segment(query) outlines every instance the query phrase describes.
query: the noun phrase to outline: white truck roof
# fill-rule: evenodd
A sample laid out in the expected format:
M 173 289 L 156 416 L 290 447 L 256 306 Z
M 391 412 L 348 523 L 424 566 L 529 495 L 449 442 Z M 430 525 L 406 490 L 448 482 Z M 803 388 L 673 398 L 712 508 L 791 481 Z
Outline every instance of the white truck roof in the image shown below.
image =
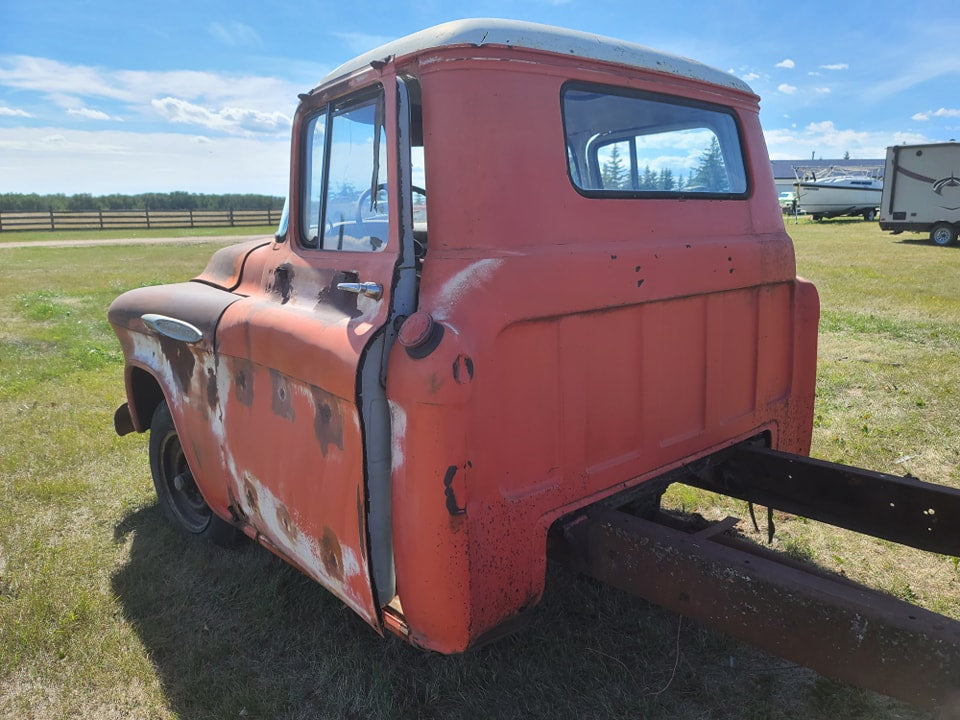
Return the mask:
M 599 35 L 528 22 L 498 19 L 465 19 L 441 24 L 401 38 L 376 48 L 337 67 L 322 80 L 322 85 L 356 71 L 374 62 L 394 57 L 402 57 L 433 48 L 463 45 L 483 46 L 496 45 L 537 50 L 586 58 L 670 74 L 751 93 L 751 87 L 735 76 L 689 59 L 665 53 L 643 46 Z

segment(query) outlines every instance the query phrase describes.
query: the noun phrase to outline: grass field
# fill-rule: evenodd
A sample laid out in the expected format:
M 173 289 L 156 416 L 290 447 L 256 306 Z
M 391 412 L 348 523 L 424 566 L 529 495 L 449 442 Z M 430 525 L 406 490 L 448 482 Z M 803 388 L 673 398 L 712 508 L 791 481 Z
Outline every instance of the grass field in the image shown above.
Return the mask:
M 139 285 L 183 280 L 197 273 L 216 245 L 0 249 L 0 615 L 0 718 L 345 718 L 905 718 L 922 716 L 886 698 L 838 684 L 555 566 L 549 569 L 546 596 L 524 631 L 460 657 L 421 653 L 392 638 L 382 639 L 323 589 L 260 548 L 224 550 L 187 540 L 161 518 L 148 474 L 145 436 L 115 437 L 111 412 L 123 401 L 121 353 L 105 319 L 105 308 L 119 292 Z M 934 247 L 905 235 L 893 237 L 862 221 L 802 222 L 787 227 L 796 242 L 799 273 L 817 282 L 821 295 L 820 363 L 813 454 L 828 459 L 960 486 L 960 444 L 955 429 L 960 393 L 960 249 Z M 779 515 L 776 547 L 940 612 L 960 618 L 960 573 L 956 559 L 930 556 Z M 743 504 L 675 486 L 665 504 L 712 517 L 744 513 Z

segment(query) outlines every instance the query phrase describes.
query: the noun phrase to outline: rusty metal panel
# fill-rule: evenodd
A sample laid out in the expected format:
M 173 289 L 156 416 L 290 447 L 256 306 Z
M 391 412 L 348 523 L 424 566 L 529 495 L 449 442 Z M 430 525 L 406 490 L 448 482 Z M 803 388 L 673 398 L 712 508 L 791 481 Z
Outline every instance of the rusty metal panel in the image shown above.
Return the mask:
M 387 392 L 396 416 L 406 419 L 403 434 L 394 429 L 394 443 L 404 460 L 394 462 L 394 516 L 399 595 L 413 641 L 448 652 L 464 648 L 536 602 L 543 590 L 547 531 L 557 517 L 733 443 L 767 431 L 776 446 L 802 453 L 808 449 L 812 423 L 818 305 L 813 286 L 797 279 L 793 251 L 773 197 L 763 203 L 769 167 L 760 154 L 746 156 L 757 185 L 751 198 L 732 202 L 616 201 L 584 198 L 568 177 L 557 98 L 565 81 L 572 79 L 664 92 L 662 77 L 613 75 L 590 63 L 552 58 L 549 65 L 464 58 L 453 55 L 418 67 L 422 88 L 426 175 L 429 180 L 429 249 L 423 266 L 418 309 L 444 328 L 436 349 L 417 359 L 394 347 L 387 375 Z M 732 96 L 747 146 L 763 144 L 754 104 Z M 684 96 L 718 103 L 717 91 L 691 82 L 681 88 Z
M 223 248 L 214 253 L 203 272 L 194 279 L 197 281 L 227 290 L 233 290 L 237 288 L 243 275 L 243 266 L 250 254 L 260 248 L 268 245 L 273 241 L 269 238 L 252 240 Z
M 108 311 L 109 321 L 114 327 L 160 337 L 144 325 L 142 316 L 149 313 L 159 313 L 188 322 L 202 332 L 200 346 L 212 350 L 217 322 L 225 309 L 241 298 L 223 290 L 199 283 L 188 282 L 169 285 L 149 286 L 130 290 L 114 300 Z M 170 345 L 182 344 L 174 342 Z
M 577 569 L 683 615 L 740 638 L 770 652 L 828 675 L 927 708 L 960 709 L 960 623 L 847 581 L 820 576 L 711 541 L 708 534 L 692 535 L 615 511 L 594 510 L 575 520 L 567 529 L 567 558 Z

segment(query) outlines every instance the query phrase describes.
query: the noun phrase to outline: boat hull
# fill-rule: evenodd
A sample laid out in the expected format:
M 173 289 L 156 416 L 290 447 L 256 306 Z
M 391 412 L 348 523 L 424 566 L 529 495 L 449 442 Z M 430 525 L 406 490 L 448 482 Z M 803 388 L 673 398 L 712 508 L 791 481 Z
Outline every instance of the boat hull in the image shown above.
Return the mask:
M 801 182 L 795 184 L 799 204 L 803 211 L 817 217 L 834 217 L 873 214 L 880 204 L 883 184 L 877 183 L 870 186 L 822 183 L 816 182 Z

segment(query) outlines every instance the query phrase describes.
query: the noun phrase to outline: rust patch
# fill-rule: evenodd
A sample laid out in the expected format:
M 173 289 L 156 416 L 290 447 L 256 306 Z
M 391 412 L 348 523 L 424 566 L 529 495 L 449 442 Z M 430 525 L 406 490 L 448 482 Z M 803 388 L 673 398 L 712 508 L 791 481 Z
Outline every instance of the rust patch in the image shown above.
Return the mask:
M 339 450 L 343 451 L 343 418 L 338 398 L 330 393 L 317 387 L 311 387 L 315 406 L 314 429 L 322 454 L 326 458 L 330 444 L 336 446 Z
M 359 281 L 358 273 L 351 271 L 337 271 L 331 275 L 328 282 L 322 282 L 323 286 L 317 295 L 317 308 L 326 307 L 331 307 L 351 317 L 359 317 L 362 313 L 357 307 L 359 295 L 342 291 L 337 288 L 338 283 Z
M 249 520 L 232 486 L 228 486 L 227 490 L 228 498 L 228 509 L 233 520 L 237 523 L 245 525 L 249 524 Z
M 321 560 L 328 574 L 337 580 L 342 582 L 343 576 L 343 570 L 342 551 L 337 537 L 329 527 L 325 525 L 320 545 L 321 555 Z
M 286 377 L 278 371 L 271 369 L 270 374 L 272 389 L 272 395 L 271 408 L 273 413 L 282 418 L 292 422 L 295 417 L 295 412 L 293 407 L 291 394 Z
M 243 494 L 250 512 L 259 517 L 260 515 L 258 496 L 256 489 L 248 478 L 244 478 L 244 483 Z
M 474 376 L 474 366 L 472 358 L 462 353 L 454 360 L 453 369 L 453 376 L 455 381 L 459 384 L 465 384 L 471 381 Z
M 219 396 L 216 375 L 213 368 L 209 368 L 207 371 L 208 376 L 207 381 L 207 402 L 211 410 L 216 410 L 219 403 Z
M 293 293 L 293 282 L 294 274 L 292 266 L 286 262 L 272 270 L 273 280 L 269 287 L 269 291 L 280 296 L 280 300 L 281 304 L 286 304 L 292 299 Z
M 444 486 L 445 504 L 448 513 L 452 516 L 464 515 L 466 512 L 465 508 L 459 507 L 454 490 L 452 485 L 457 472 L 457 467 L 452 465 L 447 468 L 443 482 Z
M 278 505 L 276 512 L 276 517 L 279 525 L 289 540 L 296 542 L 299 532 L 287 508 L 282 505 Z
M 182 342 L 163 336 L 158 337 L 162 352 L 173 372 L 178 387 L 183 394 L 188 395 L 195 366 L 196 359 L 190 349 Z
M 247 361 L 236 361 L 233 379 L 234 396 L 238 402 L 247 407 L 251 407 L 254 399 L 254 370 L 252 364 Z

